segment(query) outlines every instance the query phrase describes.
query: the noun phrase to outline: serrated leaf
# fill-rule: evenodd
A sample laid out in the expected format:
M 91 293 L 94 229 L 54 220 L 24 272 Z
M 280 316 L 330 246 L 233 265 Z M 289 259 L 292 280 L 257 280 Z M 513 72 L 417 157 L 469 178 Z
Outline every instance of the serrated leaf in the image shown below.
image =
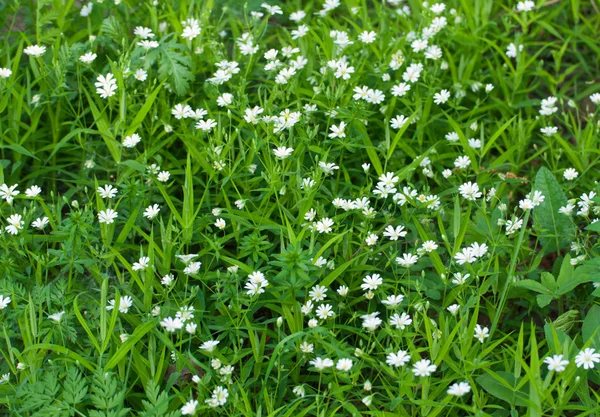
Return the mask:
M 557 286 L 556 282 L 552 274 L 548 272 L 543 272 L 541 278 L 542 285 L 544 285 L 549 291 L 554 292 Z
M 547 168 L 543 167 L 539 169 L 535 179 L 534 189 L 541 192 L 545 198 L 544 202 L 542 203 L 533 210 L 534 226 L 540 237 L 540 241 L 546 253 L 547 252 L 555 252 L 565 247 L 573 240 L 574 232 L 574 226 L 570 218 L 559 213 L 560 207 L 567 205 L 567 199 L 560 185 L 552 173 Z
M 190 69 L 191 65 L 191 58 L 183 53 L 186 48 L 184 45 L 178 44 L 174 41 L 161 43 L 158 74 L 161 81 L 169 81 L 173 89 L 177 95 L 184 95 L 189 89 L 190 84 L 194 77 Z
M 543 308 L 550 304 L 551 301 L 552 303 L 553 297 L 550 295 L 539 295 L 536 297 L 538 305 L 541 308 Z

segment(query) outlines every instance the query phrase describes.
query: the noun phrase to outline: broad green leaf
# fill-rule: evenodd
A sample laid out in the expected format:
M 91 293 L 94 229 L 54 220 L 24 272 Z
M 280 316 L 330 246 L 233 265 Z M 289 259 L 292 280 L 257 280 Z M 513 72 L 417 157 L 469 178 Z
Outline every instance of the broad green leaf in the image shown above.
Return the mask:
M 545 294 L 549 293 L 549 291 L 544 285 L 539 282 L 529 279 L 525 279 L 515 282 L 513 285 L 516 287 L 521 287 L 538 293 Z
M 595 340 L 598 341 L 600 340 L 600 305 L 593 305 L 588 312 L 583 322 L 582 329 L 582 334 L 583 342 L 585 343 L 593 336 L 595 336 Z
M 512 406 L 527 406 L 528 393 L 529 389 L 523 386 L 521 390 L 517 390 L 518 382 L 512 374 L 502 371 L 496 373 L 486 369 L 487 374 L 480 376 L 476 378 L 477 383 L 486 391 L 493 396 L 508 403 Z
M 575 230 L 572 222 L 570 218 L 559 213 L 560 207 L 567 205 L 567 199 L 560 185 L 557 181 L 552 173 L 546 168 L 542 166 L 537 173 L 534 184 L 534 190 L 540 191 L 544 196 L 546 200 L 533 210 L 534 225 L 536 230 L 540 237 L 541 244 L 546 252 L 555 252 L 565 247 L 573 240 Z

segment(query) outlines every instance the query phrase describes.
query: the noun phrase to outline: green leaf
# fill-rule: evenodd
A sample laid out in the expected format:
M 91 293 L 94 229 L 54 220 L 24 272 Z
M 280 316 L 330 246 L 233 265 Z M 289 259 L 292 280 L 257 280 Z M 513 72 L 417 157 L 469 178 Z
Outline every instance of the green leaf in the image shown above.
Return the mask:
M 562 287 L 568 284 L 573 278 L 574 267 L 570 262 L 571 258 L 569 254 L 563 259 L 557 281 L 558 287 Z
M 539 308 L 540 307 L 543 308 L 550 304 L 552 302 L 553 298 L 553 296 L 551 295 L 539 295 L 536 297 Z
M 588 312 L 583 322 L 582 329 L 582 334 L 583 342 L 586 343 L 591 337 L 595 335 L 596 341 L 600 341 L 600 305 L 593 305 Z
M 178 44 L 173 40 L 164 43 L 164 37 L 160 44 L 160 54 L 158 74 L 161 81 L 169 80 L 176 94 L 181 96 L 189 90 L 190 82 L 193 81 L 194 77 L 190 69 L 192 62 L 190 57 L 181 53 L 187 49 L 184 45 Z
M 117 365 L 134 346 L 143 336 L 155 327 L 155 323 L 153 321 L 149 321 L 137 327 L 133 333 L 123 344 L 108 361 L 104 369 L 108 370 L 112 368 Z
M 93 100 L 86 91 L 86 96 L 87 96 L 89 105 L 97 127 L 115 162 L 119 163 L 121 159 L 121 150 L 119 142 L 115 139 L 110 129 L 109 124 L 104 114 L 100 112 L 95 105 Z
M 363 123 L 357 120 L 350 125 L 355 129 L 357 135 L 361 137 L 364 144 L 366 152 L 369 157 L 370 161 L 379 177 L 383 174 L 383 169 L 378 155 L 376 149 L 371 140 Z
M 535 179 L 534 189 L 540 191 L 544 196 L 546 200 L 533 210 L 534 226 L 540 237 L 540 241 L 546 252 L 555 252 L 567 246 L 573 239 L 575 231 L 574 226 L 569 218 L 559 213 L 560 207 L 567 205 L 567 199 L 560 185 L 557 181 L 552 173 L 547 168 L 543 167 L 539 169 Z
M 486 391 L 491 395 L 510 404 L 512 406 L 527 406 L 528 393 L 528 388 L 523 387 L 519 390 L 515 389 L 518 385 L 513 375 L 507 372 L 501 371 L 496 373 L 486 369 L 487 374 L 476 378 L 477 383 Z
M 80 355 L 62 346 L 48 343 L 32 344 L 24 350 L 23 354 L 30 351 L 40 350 L 49 351 L 54 351 L 58 353 L 71 360 L 72 362 L 81 364 L 89 370 L 93 372 L 94 368 L 91 363 Z
M 543 272 L 541 278 L 542 285 L 548 289 L 549 291 L 554 292 L 556 289 L 557 285 L 555 280 L 552 274 L 548 272 Z
M 146 168 L 144 165 L 134 160 L 125 160 L 120 163 L 120 165 L 125 166 L 139 172 L 145 172 Z
M 0 148 L 7 148 L 13 150 L 13 151 L 26 156 L 30 157 L 34 159 L 39 160 L 37 157 L 20 144 L 13 143 L 13 144 L 3 146 Z
M 135 133 L 139 126 L 140 126 L 151 107 L 163 85 L 161 82 L 154 90 L 146 99 L 144 104 L 138 112 L 135 117 L 133 121 L 129 123 L 129 127 L 125 136 L 131 135 L 131 134 Z
M 515 282 L 514 285 L 516 287 L 521 287 L 538 293 L 545 294 L 549 293 L 549 290 L 542 284 L 536 281 L 529 279 L 525 279 Z

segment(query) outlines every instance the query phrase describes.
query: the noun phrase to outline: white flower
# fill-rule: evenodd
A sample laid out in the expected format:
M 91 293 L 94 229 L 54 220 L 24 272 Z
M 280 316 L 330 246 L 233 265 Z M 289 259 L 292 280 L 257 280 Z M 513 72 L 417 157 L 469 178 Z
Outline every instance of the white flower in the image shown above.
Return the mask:
M 226 223 L 224 219 L 220 218 L 216 220 L 214 226 L 221 230 L 222 230 L 226 227 Z
M 136 271 L 145 269 L 149 267 L 150 259 L 149 257 L 141 257 L 138 262 L 134 262 L 132 266 L 132 270 Z
M 346 126 L 346 125 L 343 121 L 341 122 L 340 122 L 339 126 L 332 125 L 330 128 L 331 132 L 333 132 L 328 135 L 330 138 L 342 138 L 346 137 L 344 130 Z
M 178 318 L 167 317 L 161 321 L 160 325 L 165 328 L 166 331 L 170 332 L 174 332 L 182 328 L 184 324 L 182 320 Z
M 33 185 L 25 191 L 26 196 L 29 198 L 34 198 L 38 196 L 42 191 L 42 190 L 39 186 L 35 185 Z
M 150 49 L 158 48 L 159 44 L 157 41 L 147 40 L 143 40 L 136 43 L 136 45 L 143 48 L 147 51 Z
M 49 220 L 48 217 L 44 217 L 42 218 L 38 218 L 34 221 L 31 224 L 31 226 L 37 229 L 41 230 L 45 228 L 45 226 L 49 224 Z
M 457 314 L 460 308 L 460 305 L 458 304 L 453 304 L 447 307 L 447 311 L 451 313 L 454 317 Z
M 194 112 L 190 106 L 186 104 L 186 105 L 180 103 L 175 105 L 173 109 L 171 110 L 171 114 L 177 119 L 179 120 L 183 118 L 186 118 L 193 117 L 195 113 Z
M 303 385 L 298 385 L 300 386 L 295 386 L 292 391 L 293 393 L 299 397 L 304 397 L 305 395 L 305 389 Z
M 386 363 L 390 366 L 397 367 L 401 367 L 405 365 L 410 361 L 410 357 L 407 352 L 403 350 L 400 350 L 396 353 L 391 353 L 386 356 Z
M 397 226 L 395 229 L 393 226 L 389 225 L 385 230 L 383 234 L 384 236 L 389 237 L 390 240 L 395 241 L 399 239 L 397 238 L 404 237 L 405 237 L 407 233 L 404 229 L 405 229 L 404 226 Z
M 396 130 L 400 129 L 408 122 L 408 118 L 402 115 L 398 115 L 390 121 L 391 127 Z
M 575 362 L 578 368 L 583 366 L 585 370 L 586 369 L 592 369 L 595 367 L 595 363 L 600 363 L 600 354 L 595 352 L 595 348 L 586 348 L 578 353 L 575 358 Z
M 223 93 L 222 95 L 217 98 L 217 105 L 220 107 L 225 107 L 228 105 L 232 104 L 233 100 L 233 95 L 229 93 Z
M 91 63 L 97 58 L 97 54 L 90 52 L 88 52 L 83 55 L 79 57 L 79 60 L 84 63 L 88 64 Z
M 0 68 L 0 78 L 9 78 L 12 73 L 12 71 L 8 68 Z
M 139 26 L 137 26 L 134 30 L 134 34 L 139 37 L 143 39 L 154 38 L 155 36 L 150 28 Z
M 151 205 L 146 208 L 143 214 L 143 216 L 150 220 L 157 216 L 160 210 L 160 206 L 157 204 L 153 204 L 155 205 Z
M 190 41 L 200 35 L 201 31 L 199 24 L 196 20 L 192 20 L 194 21 L 189 22 L 190 24 L 185 26 L 181 36 L 182 36 L 183 39 L 190 40 Z
M 378 317 L 379 313 L 380 312 L 376 312 L 365 315 L 362 315 L 361 318 L 363 321 L 362 326 L 369 331 L 374 331 L 382 322 L 382 320 Z
M 526 1 L 522 1 L 518 2 L 516 7 L 518 12 L 527 12 L 531 11 L 535 9 L 535 5 L 534 1 L 530 0 L 524 0 Z
M 165 182 L 169 180 L 170 176 L 170 173 L 167 171 L 161 171 L 157 176 L 157 180 L 161 182 Z
M 479 186 L 475 183 L 469 182 L 463 184 L 459 187 L 459 191 L 462 196 L 468 200 L 474 201 L 482 196 L 482 194 L 479 190 Z
M 470 276 L 470 274 L 463 274 L 458 272 L 453 274 L 452 284 L 457 285 L 461 285 L 465 283 Z M 470 254 L 472 254 L 472 251 L 469 247 L 468 252 Z M 462 264 L 465 262 L 458 262 L 456 263 Z
M 403 295 L 388 295 L 386 299 L 381 301 L 381 303 L 391 308 L 393 308 L 400 304 L 403 301 L 404 297 Z
M 314 226 L 316 231 L 319 233 L 331 233 L 332 231 L 332 227 L 334 224 L 333 220 L 332 220 L 328 218 L 324 218 L 317 222 L 316 222 Z
M 507 48 L 506 51 L 506 56 L 510 57 L 511 58 L 516 58 L 517 56 L 517 48 L 515 44 L 514 43 L 510 43 Z M 523 45 L 519 45 L 518 51 L 521 52 L 523 49 Z
M 168 274 L 164 276 L 163 276 L 161 280 L 161 284 L 165 286 L 168 286 L 172 284 L 175 278 L 174 278 L 173 274 Z
M 434 95 L 434 103 L 438 105 L 446 103 L 450 97 L 450 93 L 448 90 L 444 89 Z
M 506 231 L 506 235 L 508 236 L 513 234 L 521 228 L 523 224 L 523 219 L 514 219 L 510 220 L 507 220 L 505 224 Z
M 136 133 L 133 134 L 125 137 L 122 142 L 124 147 L 129 148 L 133 148 L 141 141 L 141 137 Z
M 11 298 L 7 296 L 8 297 L 4 297 L 3 295 L 0 295 L 0 310 L 2 310 L 6 308 L 10 303 L 11 302 Z
M 212 352 L 215 348 L 220 342 L 221 341 L 215 340 L 211 340 L 204 342 L 199 348 L 208 352 Z
M 365 31 L 358 35 L 358 39 L 363 43 L 367 43 L 367 44 L 375 42 L 375 38 L 377 38 L 377 34 L 375 32 L 371 31 L 369 32 L 365 30 Z
M 431 240 L 427 241 L 425 241 L 422 246 L 422 248 L 424 251 L 429 253 L 430 252 L 435 251 L 438 247 L 437 243 Z
M 330 317 L 331 317 L 335 314 L 332 310 L 332 306 L 329 304 L 323 304 L 318 307 L 316 313 L 317 317 L 323 320 L 325 320 Z
M 197 406 L 198 406 L 198 401 L 193 399 L 185 403 L 180 410 L 182 415 L 191 415 L 195 414 Z
M 312 353 L 314 350 L 314 345 L 309 343 L 305 341 L 300 345 L 300 348 L 301 352 L 306 353 Z
M 401 330 L 406 329 L 404 328 L 412 323 L 412 319 L 411 318 L 408 314 L 403 312 L 401 315 L 395 314 L 390 318 L 390 325 L 394 326 L 398 329 Z
M 139 81 L 145 81 L 147 78 L 147 73 L 146 71 L 142 69 L 138 69 L 134 74 L 134 78 L 135 78 Z
M 578 173 L 574 168 L 568 168 L 564 171 L 563 175 L 566 180 L 571 181 L 578 177 L 579 174 Z
M 7 220 L 7 221 L 9 225 L 6 227 L 6 231 L 10 234 L 11 234 L 15 235 L 19 233 L 19 230 L 22 230 L 24 226 L 24 221 L 22 221 L 22 216 L 19 214 L 14 214 L 10 216 L 9 216 Z
M 424 377 L 429 376 L 437 369 L 436 365 L 432 364 L 430 360 L 424 360 L 426 359 L 418 361 L 414 365 L 412 371 L 415 375 L 416 376 Z
M 482 343 L 484 343 L 485 339 L 489 337 L 489 329 L 486 327 L 482 327 L 478 324 L 477 324 L 474 330 L 474 337 L 480 341 Z
M 118 213 L 115 210 L 111 209 L 105 209 L 107 210 L 100 211 L 98 214 L 98 218 L 100 223 L 110 224 L 114 223 L 114 220 L 118 217 Z
M 364 278 L 363 279 L 363 284 L 361 284 L 361 288 L 365 291 L 371 290 L 375 290 L 384 282 L 379 274 L 374 274 L 372 275 L 368 275 Z
M 455 142 L 459 140 L 459 136 L 457 132 L 450 132 L 445 135 L 445 137 L 446 139 L 451 142 Z M 456 161 L 455 164 L 456 166 Z
M 334 365 L 333 361 L 331 359 L 327 358 L 316 357 L 314 360 L 309 361 L 309 364 L 313 366 L 319 371 L 321 371 Z
M 129 296 L 121 296 L 119 300 L 119 306 L 118 308 L 119 312 L 126 314 L 131 306 L 133 305 L 133 301 L 131 297 Z M 105 308 L 109 311 L 113 309 L 115 305 L 115 299 L 109 301 L 109 305 Z
M 273 149 L 273 153 L 276 157 L 277 158 L 281 160 L 285 159 L 291 155 L 294 150 L 293 148 L 288 148 L 284 146 L 283 146 Z
M 10 187 L 3 183 L 0 187 L 0 197 L 4 199 L 7 203 L 11 204 L 13 201 L 15 196 L 17 196 L 20 192 L 21 191 L 17 190 L 18 184 L 14 184 Z
M 196 128 L 205 132 L 208 132 L 218 125 L 217 124 L 215 120 L 211 119 L 206 119 L 208 120 L 199 120 L 196 124 L 195 126 Z
M 550 356 L 546 358 L 545 357 L 544 364 L 545 362 L 548 366 L 548 370 L 550 371 L 554 371 L 558 373 L 564 371 L 569 363 L 569 361 L 564 359 L 563 360 L 563 355 L 553 355 L 555 356 Z
M 418 261 L 418 257 L 409 253 L 405 253 L 401 256 L 403 257 L 398 257 L 396 258 L 396 262 L 402 266 L 407 268 L 417 263 Z
M 343 285 L 339 287 L 337 291 L 340 296 L 344 297 L 348 295 L 349 289 L 347 286 Z
M 451 385 L 447 391 L 448 396 L 449 395 L 456 396 L 460 397 L 465 395 L 471 391 L 471 388 L 468 382 L 460 382 L 452 385 Z
M 117 83 L 112 73 L 107 73 L 107 76 L 100 75 L 97 77 L 97 81 L 95 84 L 96 88 L 96 92 L 104 99 L 114 96 L 116 92 L 117 88 Z
M 595 93 L 591 95 L 590 94 L 589 98 L 592 103 L 597 104 L 595 105 L 600 104 L 600 93 Z
M 326 296 L 326 294 L 328 290 L 327 288 L 322 286 L 317 285 L 312 287 L 312 288 L 309 292 L 309 297 L 316 302 L 324 300 Z
M 266 3 L 262 3 L 261 6 L 262 7 L 266 9 L 269 14 L 273 15 L 277 14 L 282 15 L 283 13 L 281 7 L 277 5 L 273 6 L 270 5 Z
M 183 273 L 187 275 L 193 275 L 198 273 L 200 269 L 201 265 L 201 262 L 191 262 L 184 268 Z
M 35 57 L 39 57 L 43 55 L 46 50 L 46 46 L 32 45 L 24 49 L 23 52 L 28 55 Z
M 116 195 L 118 191 L 118 189 L 109 184 L 107 184 L 102 187 L 98 187 L 97 191 L 100 195 L 101 198 L 113 199 Z
M 365 242 L 367 246 L 371 246 L 375 245 L 378 239 L 378 237 L 377 235 L 372 233 L 373 234 L 369 234 L 365 240 Z
M 549 126 L 547 127 L 541 128 L 540 131 L 543 134 L 548 137 L 554 135 L 552 134 L 556 134 L 558 132 L 558 128 L 555 126 Z
M 343 358 L 344 359 L 339 359 L 336 365 L 336 369 L 343 372 L 347 372 L 348 371 L 352 368 L 353 362 L 351 359 Z

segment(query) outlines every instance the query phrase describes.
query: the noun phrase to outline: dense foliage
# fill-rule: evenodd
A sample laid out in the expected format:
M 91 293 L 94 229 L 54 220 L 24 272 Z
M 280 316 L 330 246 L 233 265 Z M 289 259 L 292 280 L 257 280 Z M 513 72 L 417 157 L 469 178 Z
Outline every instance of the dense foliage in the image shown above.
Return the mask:
M 600 416 L 600 287 L 598 170 L 600 135 L 600 14 L 597 1 L 391 0 L 222 1 L 206 0 L 7 0 L 0 3 L 0 348 L 0 413 L 13 416 L 164 416 L 195 415 L 266 416 Z

